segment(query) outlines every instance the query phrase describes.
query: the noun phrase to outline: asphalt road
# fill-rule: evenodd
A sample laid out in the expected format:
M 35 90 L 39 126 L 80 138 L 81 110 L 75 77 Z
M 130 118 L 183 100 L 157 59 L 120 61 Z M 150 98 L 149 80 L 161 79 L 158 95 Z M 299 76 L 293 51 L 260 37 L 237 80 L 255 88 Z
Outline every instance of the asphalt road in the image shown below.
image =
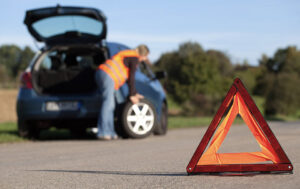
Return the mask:
M 220 188 L 224 189 L 229 188 L 270 188 L 274 189 L 279 188 L 300 188 L 300 179 L 299 174 L 300 164 L 300 122 L 288 123 L 273 122 L 269 124 L 294 166 L 294 174 L 259 175 L 237 176 L 219 176 L 205 175 L 187 176 L 185 169 L 191 157 L 199 143 L 206 129 L 207 128 L 178 129 L 169 131 L 167 136 L 162 137 L 152 136 L 146 139 L 138 140 L 121 140 L 105 142 L 101 141 L 91 140 L 47 141 L 39 142 L 30 142 L 0 145 L 0 188 L 105 188 Z M 257 149 L 257 145 L 246 126 L 241 125 L 232 127 L 220 150 L 229 152 L 253 150 Z

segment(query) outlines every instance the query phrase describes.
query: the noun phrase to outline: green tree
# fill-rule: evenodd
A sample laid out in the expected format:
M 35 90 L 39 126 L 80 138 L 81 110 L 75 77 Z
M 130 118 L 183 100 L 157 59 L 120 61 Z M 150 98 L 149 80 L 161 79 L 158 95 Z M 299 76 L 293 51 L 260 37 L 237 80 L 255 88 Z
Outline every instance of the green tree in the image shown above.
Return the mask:
M 213 50 L 208 50 L 206 54 L 216 59 L 218 63 L 218 69 L 221 75 L 227 77 L 227 76 L 231 76 L 233 72 L 234 67 L 233 66 L 228 56 L 222 52 L 221 51 Z
M 255 93 L 261 95 L 265 96 L 266 100 L 265 108 L 266 114 L 271 115 L 279 114 L 288 115 L 294 115 L 300 108 L 300 88 L 298 87 L 300 84 L 300 51 L 295 47 L 291 46 L 284 49 L 278 49 L 274 55 L 274 56 L 269 58 L 265 55 L 263 55 L 260 61 L 260 67 L 262 68 L 262 72 L 257 78 L 257 83 L 255 89 Z
M 23 49 L 15 45 L 3 45 L 1 46 L 0 47 L 0 65 L 4 66 L 6 70 L 9 77 L 14 78 L 18 75 L 18 72 L 25 69 L 34 55 L 34 53 L 31 49 L 31 48 L 27 46 Z
M 266 106 L 266 114 L 271 115 L 279 114 L 286 115 L 295 115 L 298 109 L 299 111 L 300 109 L 300 91 L 299 89 L 300 79 L 299 75 L 296 73 L 290 73 L 285 72 L 278 74 L 275 78 L 273 85 L 273 86 L 270 91 L 267 95 Z
M 8 83 L 10 79 L 7 73 L 7 71 L 5 67 L 5 66 L 0 64 L 0 85 L 1 83 L 0 87 L 5 87 L 5 84 Z
M 19 59 L 18 68 L 17 67 L 18 72 L 23 71 L 24 71 L 24 70 L 29 64 L 33 57 L 35 53 L 34 52 L 29 46 L 25 46 L 25 47 L 22 51 Z
M 248 91 L 248 92 L 252 94 L 255 89 L 256 85 L 256 78 L 260 75 L 262 71 L 261 67 L 253 66 L 249 65 L 246 60 L 243 64 L 238 64 L 234 66 L 233 78 L 237 78 L 237 77 L 241 79 L 246 87 Z
M 225 55 L 220 52 L 211 50 L 209 52 L 205 52 L 201 46 L 197 43 L 191 42 L 187 42 L 180 45 L 178 50 L 163 54 L 154 66 L 164 70 L 168 73 L 168 81 L 166 88 L 169 95 L 177 102 L 182 104 L 188 111 L 184 111 L 193 114 L 197 113 L 198 114 L 205 115 L 214 113 L 217 107 L 216 104 L 219 103 L 222 98 L 226 93 L 228 87 L 224 88 L 224 81 L 226 81 L 225 77 L 230 74 L 224 71 L 221 75 L 222 66 L 226 67 L 227 61 L 229 60 Z M 230 73 L 230 67 L 226 70 Z
M 14 77 L 16 76 L 17 72 L 16 73 L 18 65 L 21 53 L 22 50 L 17 46 L 15 45 L 4 45 L 0 47 L 0 64 L 3 65 L 4 65 L 8 72 L 9 76 Z

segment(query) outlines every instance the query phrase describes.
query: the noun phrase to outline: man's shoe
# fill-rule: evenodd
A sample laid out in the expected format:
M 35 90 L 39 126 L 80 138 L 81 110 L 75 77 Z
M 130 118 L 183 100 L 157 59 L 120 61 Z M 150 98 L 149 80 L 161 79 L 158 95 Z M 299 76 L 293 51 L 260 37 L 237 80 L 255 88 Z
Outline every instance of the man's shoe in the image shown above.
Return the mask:
M 114 137 L 113 135 L 111 139 L 115 140 L 119 139 L 118 135 L 115 135 Z
M 97 136 L 97 139 L 100 140 L 107 141 L 112 140 L 112 137 L 110 136 Z

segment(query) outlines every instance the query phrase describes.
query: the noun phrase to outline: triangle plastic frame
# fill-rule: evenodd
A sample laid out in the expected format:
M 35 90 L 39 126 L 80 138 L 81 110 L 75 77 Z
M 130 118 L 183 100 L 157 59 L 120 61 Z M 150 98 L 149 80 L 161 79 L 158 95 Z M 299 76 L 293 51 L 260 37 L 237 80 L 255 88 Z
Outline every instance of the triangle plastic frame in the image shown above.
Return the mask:
M 186 169 L 188 174 L 211 174 L 232 172 L 233 173 L 249 173 L 253 172 L 266 173 L 293 173 L 293 167 L 290 161 L 280 145 L 278 141 L 265 120 L 260 112 L 240 79 L 236 78 L 215 116 L 203 137 L 201 141 L 193 155 Z M 280 161 L 279 163 L 255 164 L 218 164 L 202 165 L 198 165 L 199 160 L 203 154 L 212 137 L 218 126 L 223 116 L 230 105 L 233 98 L 237 92 L 239 92 L 247 107 L 251 114 L 258 123 L 266 138 L 268 139 Z

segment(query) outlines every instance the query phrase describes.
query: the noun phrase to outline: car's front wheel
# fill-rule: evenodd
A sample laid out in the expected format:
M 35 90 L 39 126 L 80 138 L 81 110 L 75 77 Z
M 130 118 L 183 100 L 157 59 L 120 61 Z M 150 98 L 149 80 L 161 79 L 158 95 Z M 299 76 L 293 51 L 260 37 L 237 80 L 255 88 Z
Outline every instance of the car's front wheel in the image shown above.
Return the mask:
M 150 135 L 152 132 L 154 128 L 156 121 L 157 117 L 155 109 L 153 105 L 149 101 L 145 99 L 141 99 L 139 103 L 135 104 L 130 103 L 132 102 L 127 102 L 124 107 L 122 114 L 122 123 L 124 134 L 131 138 L 143 138 Z

